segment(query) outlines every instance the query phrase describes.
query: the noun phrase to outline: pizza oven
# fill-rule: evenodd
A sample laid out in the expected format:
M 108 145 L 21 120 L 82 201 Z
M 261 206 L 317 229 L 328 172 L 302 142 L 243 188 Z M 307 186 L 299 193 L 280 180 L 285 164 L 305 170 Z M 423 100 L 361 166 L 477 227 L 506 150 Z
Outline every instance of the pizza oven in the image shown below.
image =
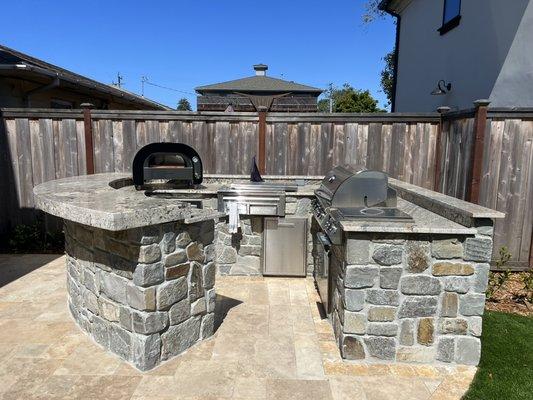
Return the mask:
M 200 184 L 203 179 L 203 170 L 201 158 L 197 152 L 191 147 L 182 143 L 176 143 L 163 142 L 159 143 L 152 143 L 145 146 L 138 150 L 133 160 L 132 168 L 133 180 L 136 190 L 163 188 L 174 188 L 191 187 Z

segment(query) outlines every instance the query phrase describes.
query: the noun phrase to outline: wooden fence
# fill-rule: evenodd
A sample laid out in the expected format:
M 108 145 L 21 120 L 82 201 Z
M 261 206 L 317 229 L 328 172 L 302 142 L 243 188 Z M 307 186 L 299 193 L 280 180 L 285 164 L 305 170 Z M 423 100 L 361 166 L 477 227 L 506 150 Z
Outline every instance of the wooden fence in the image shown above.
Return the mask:
M 461 198 L 467 198 L 471 177 L 474 111 L 463 113 L 452 113 L 442 119 L 439 114 L 307 114 L 269 113 L 266 122 L 266 173 L 272 175 L 322 175 L 337 164 L 354 163 L 385 171 L 395 178 Z M 249 174 L 252 156 L 258 153 L 258 115 L 253 113 L 202 113 L 123 111 L 91 111 L 95 172 L 129 171 L 135 151 L 147 143 L 162 141 L 184 142 L 198 150 L 204 164 L 204 172 L 214 174 Z M 43 181 L 87 173 L 83 111 L 66 110 L 3 109 L 0 127 L 0 151 L 3 156 L 0 205 L 0 232 L 7 232 L 14 224 L 31 222 L 35 218 L 32 188 Z M 533 112 L 517 114 L 500 112 L 489 116 L 487 123 L 480 204 L 509 213 L 510 217 L 499 224 L 496 230 L 496 245 L 507 244 L 520 267 L 528 262 L 533 209 L 532 124 Z

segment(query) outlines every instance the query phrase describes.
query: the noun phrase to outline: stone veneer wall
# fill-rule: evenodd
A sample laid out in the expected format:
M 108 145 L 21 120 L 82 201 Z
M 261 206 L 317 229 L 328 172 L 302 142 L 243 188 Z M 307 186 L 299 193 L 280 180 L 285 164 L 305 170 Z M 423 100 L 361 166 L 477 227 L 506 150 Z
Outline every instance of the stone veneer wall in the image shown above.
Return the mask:
M 332 264 L 335 286 L 332 317 L 334 330 L 343 358 L 353 360 L 384 360 L 427 363 L 436 362 L 477 365 L 480 358 L 482 320 L 492 247 L 492 222 L 483 221 L 477 229 L 478 233 L 474 236 L 464 236 L 380 234 L 352 234 L 348 236 L 345 246 L 335 246 Z
M 151 369 L 161 362 L 184 351 L 199 341 L 212 335 L 214 328 L 215 291 L 214 236 L 214 220 L 189 225 L 170 223 L 118 232 L 105 231 L 70 222 L 65 222 L 65 231 L 67 259 L 69 306 L 72 315 L 81 328 L 90 335 L 101 345 L 142 370 Z

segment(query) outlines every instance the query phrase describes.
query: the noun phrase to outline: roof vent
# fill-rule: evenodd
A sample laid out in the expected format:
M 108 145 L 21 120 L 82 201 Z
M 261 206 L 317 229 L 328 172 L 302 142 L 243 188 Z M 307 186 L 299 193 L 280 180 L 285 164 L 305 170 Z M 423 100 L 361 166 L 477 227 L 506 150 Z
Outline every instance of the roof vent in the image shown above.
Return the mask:
M 255 64 L 257 65 L 253 65 L 253 67 L 256 73 L 256 76 L 265 76 L 266 74 L 266 70 L 268 70 L 268 65 L 262 64 Z

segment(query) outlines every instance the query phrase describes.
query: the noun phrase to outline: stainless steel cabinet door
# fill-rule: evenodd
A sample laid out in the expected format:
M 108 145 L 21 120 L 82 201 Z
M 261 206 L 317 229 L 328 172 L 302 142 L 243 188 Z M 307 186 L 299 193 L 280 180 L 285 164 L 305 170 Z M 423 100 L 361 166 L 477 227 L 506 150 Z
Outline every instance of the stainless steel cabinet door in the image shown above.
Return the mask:
M 289 276 L 306 276 L 307 256 L 307 218 L 265 218 L 264 234 L 263 241 L 263 275 Z

